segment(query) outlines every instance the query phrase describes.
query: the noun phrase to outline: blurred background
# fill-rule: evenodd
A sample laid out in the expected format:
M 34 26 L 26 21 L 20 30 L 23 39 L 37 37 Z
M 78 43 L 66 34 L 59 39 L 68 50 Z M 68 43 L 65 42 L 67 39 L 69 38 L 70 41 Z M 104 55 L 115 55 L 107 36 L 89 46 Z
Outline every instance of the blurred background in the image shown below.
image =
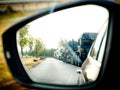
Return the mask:
M 11 26 L 20 20 L 31 14 L 40 10 L 43 8 L 50 6 L 53 6 L 58 4 L 74 1 L 76 0 L 0 0 L 0 90 L 32 90 L 34 89 L 26 88 L 22 86 L 18 83 L 16 81 L 12 76 L 8 67 L 6 61 L 4 57 L 3 51 L 2 40 L 2 33 L 6 30 Z M 114 0 L 114 1 L 119 3 L 120 1 L 120 0 Z

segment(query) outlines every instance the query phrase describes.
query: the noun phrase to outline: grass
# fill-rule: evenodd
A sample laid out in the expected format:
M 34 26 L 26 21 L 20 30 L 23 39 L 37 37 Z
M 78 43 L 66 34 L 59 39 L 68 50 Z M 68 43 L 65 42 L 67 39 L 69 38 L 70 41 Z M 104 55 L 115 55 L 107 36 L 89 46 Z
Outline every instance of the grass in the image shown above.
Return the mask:
M 13 78 L 9 70 L 3 55 L 4 54 L 0 53 L 0 86 L 2 82 L 3 83 L 9 80 L 13 79 Z
M 23 60 L 22 61 L 26 69 L 28 70 L 32 68 L 37 65 L 43 61 L 45 60 L 42 59 L 41 61 L 40 58 L 30 57 L 26 57 L 21 59 Z

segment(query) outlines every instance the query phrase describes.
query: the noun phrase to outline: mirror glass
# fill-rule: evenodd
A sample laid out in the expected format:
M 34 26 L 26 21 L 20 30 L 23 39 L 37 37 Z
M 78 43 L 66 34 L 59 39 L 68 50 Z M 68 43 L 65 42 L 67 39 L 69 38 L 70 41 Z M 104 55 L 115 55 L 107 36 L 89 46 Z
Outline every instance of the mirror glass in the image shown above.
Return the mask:
M 47 84 L 62 85 L 80 85 L 87 84 L 87 81 L 83 69 L 80 69 L 84 66 L 85 67 L 89 63 L 87 58 L 89 55 L 90 50 L 91 52 L 91 46 L 95 46 L 92 44 L 95 43 L 96 38 L 101 30 L 105 31 L 108 25 L 108 22 L 109 14 L 107 9 L 103 7 L 95 5 L 82 5 L 84 6 L 80 6 L 67 9 L 52 13 L 49 14 L 39 18 L 29 23 L 17 31 L 17 38 L 16 36 L 17 43 L 17 47 L 20 58 L 23 65 L 28 75 L 34 82 Z M 91 64 L 90 64 L 92 68 L 91 70 L 91 74 L 87 76 L 89 76 L 92 74 L 95 78 L 97 74 L 92 73 L 95 70 L 97 64 L 98 62 L 101 66 L 101 62 L 99 62 L 93 58 L 92 60 L 96 62 Z M 101 39 L 98 39 L 98 42 L 101 42 Z M 98 70 L 97 73 L 100 69 L 100 65 L 97 70 Z M 88 63 L 83 65 L 84 62 L 88 62 Z M 94 78 L 93 81 L 95 80 Z

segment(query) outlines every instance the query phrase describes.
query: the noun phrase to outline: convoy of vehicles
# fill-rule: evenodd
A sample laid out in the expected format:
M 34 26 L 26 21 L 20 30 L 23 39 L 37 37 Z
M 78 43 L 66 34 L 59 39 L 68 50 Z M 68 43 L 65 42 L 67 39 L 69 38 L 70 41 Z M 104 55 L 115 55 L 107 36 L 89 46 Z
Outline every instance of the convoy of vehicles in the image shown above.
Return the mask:
M 63 46 L 59 48 L 54 52 L 54 56 L 55 58 L 64 62 L 66 62 L 77 66 L 81 66 L 82 63 L 86 58 L 90 49 L 92 44 L 96 38 L 97 34 L 98 33 L 83 33 L 81 37 L 81 38 L 78 39 L 78 41 L 72 40 L 68 42 L 64 42 L 67 43 Z

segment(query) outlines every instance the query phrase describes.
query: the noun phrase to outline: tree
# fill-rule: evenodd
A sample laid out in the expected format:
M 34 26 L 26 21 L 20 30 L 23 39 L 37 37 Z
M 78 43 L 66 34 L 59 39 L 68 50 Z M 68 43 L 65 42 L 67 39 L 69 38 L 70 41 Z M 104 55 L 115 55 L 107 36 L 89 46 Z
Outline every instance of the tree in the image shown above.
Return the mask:
M 19 31 L 19 41 L 21 49 L 21 53 L 23 56 L 24 52 L 23 54 L 23 48 L 28 44 L 29 40 L 27 37 L 28 36 L 29 28 L 27 24 L 26 26 L 22 27 Z
M 32 56 L 32 51 L 34 47 L 34 42 L 35 40 L 30 34 L 28 43 L 29 49 L 29 55 Z
M 51 48 L 53 49 L 44 49 L 41 54 L 42 56 L 49 57 L 54 57 L 54 51 L 55 53 L 56 49 Z
M 36 39 L 35 41 L 35 45 L 34 52 L 35 56 L 38 57 L 42 51 L 43 51 L 45 47 L 43 43 L 40 39 Z

